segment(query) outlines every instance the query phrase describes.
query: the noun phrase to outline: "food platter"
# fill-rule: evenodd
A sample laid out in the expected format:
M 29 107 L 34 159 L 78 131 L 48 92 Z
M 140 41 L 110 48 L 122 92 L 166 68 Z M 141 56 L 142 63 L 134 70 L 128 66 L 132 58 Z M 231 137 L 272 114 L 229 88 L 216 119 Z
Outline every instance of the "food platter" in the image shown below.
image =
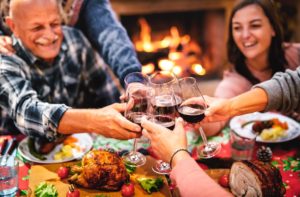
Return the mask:
M 171 194 L 168 185 L 166 177 L 162 175 L 159 175 L 153 172 L 152 167 L 155 163 L 155 159 L 147 155 L 147 160 L 146 164 L 136 169 L 136 171 L 130 175 L 130 181 L 134 184 L 135 192 L 135 196 L 141 196 L 162 197 L 171 197 Z M 31 193 L 28 193 L 28 196 L 33 197 L 35 196 L 34 193 L 35 188 L 42 182 L 47 182 L 55 186 L 59 195 L 57 196 L 65 196 L 69 189 L 70 184 L 64 179 L 60 179 L 57 174 L 58 168 L 61 166 L 68 166 L 75 165 L 80 161 L 71 161 L 73 162 L 68 162 L 61 164 L 50 164 L 44 165 L 36 164 L 31 167 L 31 172 L 29 178 L 29 186 Z M 163 179 L 164 183 L 163 187 L 159 191 L 149 194 L 143 190 L 136 180 L 136 179 L 140 177 L 158 178 L 159 177 Z M 93 189 L 88 189 L 79 187 L 75 186 L 80 192 L 80 196 L 89 196 L 93 197 L 97 196 L 118 197 L 122 196 L 120 191 L 104 191 Z M 43 176 L 39 175 L 43 174 Z
M 59 144 L 48 154 L 42 156 L 45 156 L 45 160 L 41 160 L 31 154 L 29 149 L 28 142 L 29 138 L 28 137 L 22 140 L 19 145 L 18 149 L 18 153 L 24 158 L 29 161 L 46 164 L 56 163 L 60 163 L 74 160 L 79 159 L 87 152 L 92 148 L 93 142 L 93 141 L 90 135 L 85 133 L 78 133 L 80 134 L 76 134 L 70 135 L 78 141 L 76 143 L 75 141 L 76 148 L 72 148 L 72 156 L 64 158 L 58 160 L 54 159 L 54 155 L 60 151 L 61 151 L 63 144 Z
M 268 140 L 264 139 L 259 134 L 256 138 L 257 143 L 258 142 L 271 143 L 279 143 L 289 141 L 293 139 L 294 139 L 300 135 L 300 124 L 294 120 L 286 116 L 277 113 L 269 112 L 264 113 L 254 112 L 256 113 L 244 114 L 246 115 L 237 116 L 231 119 L 229 123 L 230 128 L 234 130 L 235 132 L 241 136 L 249 138 L 253 138 L 255 134 L 252 130 L 253 125 L 255 121 L 264 121 L 274 119 L 278 119 L 280 122 L 287 123 L 288 127 L 285 132 L 283 136 L 273 139 Z M 250 123 L 251 124 L 247 124 L 245 123 Z

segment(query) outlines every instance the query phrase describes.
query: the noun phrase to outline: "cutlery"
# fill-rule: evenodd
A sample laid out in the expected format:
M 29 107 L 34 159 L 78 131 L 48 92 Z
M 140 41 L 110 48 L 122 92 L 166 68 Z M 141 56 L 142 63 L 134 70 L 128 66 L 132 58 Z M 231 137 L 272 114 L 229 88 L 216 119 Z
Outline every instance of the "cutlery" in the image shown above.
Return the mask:
M 4 139 L 0 147 L 0 156 L 4 155 L 7 149 L 8 143 L 8 139 Z
M 7 149 L 6 154 L 11 155 L 14 151 L 18 145 L 18 141 L 14 138 L 15 139 L 12 139 L 8 148 Z
M 12 155 L 13 151 L 14 151 L 18 144 L 17 140 L 15 138 L 11 140 L 10 141 L 9 143 L 7 139 L 6 139 L 3 141 L 1 150 L 1 154 L 2 156 L 6 156 L 8 157 L 3 157 L 0 163 L 1 166 L 6 166 L 7 162 L 8 162 L 7 159 L 12 156 L 9 155 Z M 4 145 L 6 146 L 3 146 L 3 144 L 4 142 L 5 143 Z

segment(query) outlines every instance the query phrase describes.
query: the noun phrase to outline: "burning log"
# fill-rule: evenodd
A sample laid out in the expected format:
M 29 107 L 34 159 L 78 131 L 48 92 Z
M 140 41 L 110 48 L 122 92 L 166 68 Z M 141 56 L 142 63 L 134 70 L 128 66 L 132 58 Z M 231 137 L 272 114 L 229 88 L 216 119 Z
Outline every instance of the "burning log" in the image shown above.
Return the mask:
M 139 51 L 137 53 L 138 58 L 143 65 L 146 64 L 151 63 L 153 62 L 156 66 L 158 65 L 158 61 L 163 58 L 168 58 L 169 50 L 169 48 L 165 48 L 161 49 L 157 50 L 159 51 L 153 52 L 155 51 L 151 52 Z

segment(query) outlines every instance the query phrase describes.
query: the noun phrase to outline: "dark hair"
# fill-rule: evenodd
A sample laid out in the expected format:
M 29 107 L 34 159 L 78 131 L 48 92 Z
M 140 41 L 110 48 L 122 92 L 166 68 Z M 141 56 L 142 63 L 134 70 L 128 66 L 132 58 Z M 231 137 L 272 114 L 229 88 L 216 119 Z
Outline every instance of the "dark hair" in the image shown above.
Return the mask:
M 228 58 L 230 63 L 233 64 L 237 72 L 249 80 L 253 85 L 260 81 L 255 77 L 254 77 L 246 65 L 244 56 L 234 41 L 232 33 L 232 19 L 236 12 L 241 9 L 249 5 L 255 4 L 259 6 L 263 9 L 264 13 L 268 19 L 275 32 L 275 36 L 272 37 L 271 44 L 268 56 L 268 61 L 273 73 L 280 71 L 284 71 L 286 66 L 287 62 L 285 58 L 283 46 L 283 33 L 275 6 L 273 4 L 270 0 L 239 0 L 235 5 L 232 11 L 229 22 L 229 35 L 227 45 L 227 52 Z

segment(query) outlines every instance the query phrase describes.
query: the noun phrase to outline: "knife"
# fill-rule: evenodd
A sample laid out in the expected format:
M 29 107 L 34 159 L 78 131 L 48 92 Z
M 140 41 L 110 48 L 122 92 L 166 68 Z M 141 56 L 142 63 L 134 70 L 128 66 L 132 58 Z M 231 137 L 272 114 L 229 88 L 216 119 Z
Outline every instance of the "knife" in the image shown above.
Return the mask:
M 4 155 L 7 149 L 8 141 L 9 140 L 5 139 L 2 141 L 2 143 L 0 147 L 0 155 Z
M 18 144 L 18 142 L 14 137 L 13 141 L 12 139 L 10 145 L 7 149 L 6 154 L 11 155 L 17 146 Z

